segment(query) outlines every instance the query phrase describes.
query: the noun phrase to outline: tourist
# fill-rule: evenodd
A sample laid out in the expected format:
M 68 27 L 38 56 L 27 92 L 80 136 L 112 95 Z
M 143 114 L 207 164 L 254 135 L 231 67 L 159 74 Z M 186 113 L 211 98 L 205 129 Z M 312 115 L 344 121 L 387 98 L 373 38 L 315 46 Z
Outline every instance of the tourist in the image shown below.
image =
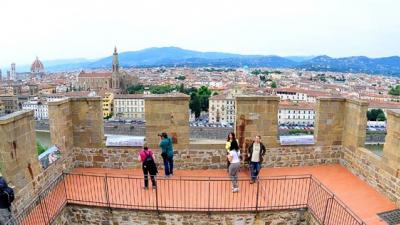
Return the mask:
M 156 189 L 156 182 L 155 178 L 157 173 L 158 173 L 157 167 L 155 161 L 155 157 L 153 151 L 148 148 L 147 144 L 144 144 L 143 148 L 139 153 L 139 159 L 142 163 L 142 168 L 144 176 L 144 189 L 148 189 L 148 176 L 150 175 L 151 180 L 153 189 Z
M 230 162 L 229 169 L 229 176 L 231 177 L 232 185 L 232 192 L 235 193 L 239 191 L 238 184 L 238 180 L 237 182 L 238 177 L 238 173 L 240 168 L 240 152 L 238 143 L 236 139 L 233 139 L 230 144 L 230 151 L 227 157 L 229 162 Z
M 227 139 L 225 147 L 227 152 L 225 153 L 228 155 L 229 155 L 231 148 L 230 150 L 232 140 L 236 140 L 237 142 L 236 136 L 235 138 L 235 134 L 236 133 L 232 132 L 230 134 L 229 132 Z M 229 174 L 229 169 L 230 163 L 228 159 L 227 160 L 227 170 Z
M 14 192 L 12 188 L 8 186 L 7 182 L 6 181 L 2 176 L 0 173 L 0 225 L 4 225 L 5 224 L 10 220 L 12 219 L 11 208 L 11 203 L 13 202 L 14 198 Z
M 160 134 L 160 143 L 159 145 L 162 151 L 161 155 L 164 163 L 165 177 L 169 177 L 173 176 L 173 143 L 171 138 L 164 132 L 165 133 Z
M 261 168 L 261 164 L 263 160 L 263 156 L 265 155 L 266 150 L 265 146 L 261 143 L 261 136 L 257 135 L 254 140 L 252 144 L 249 146 L 248 151 L 248 156 L 250 171 L 251 175 L 251 179 L 250 183 L 252 184 L 255 183 Z

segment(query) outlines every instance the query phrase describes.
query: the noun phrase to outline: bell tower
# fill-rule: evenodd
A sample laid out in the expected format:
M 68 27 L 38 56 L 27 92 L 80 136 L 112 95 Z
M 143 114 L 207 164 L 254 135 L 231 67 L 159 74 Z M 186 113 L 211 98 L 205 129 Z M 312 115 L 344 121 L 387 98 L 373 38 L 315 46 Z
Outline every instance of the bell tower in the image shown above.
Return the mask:
M 112 88 L 115 89 L 119 89 L 120 87 L 120 82 L 119 65 L 118 54 L 116 46 L 115 46 L 113 55 L 112 68 Z

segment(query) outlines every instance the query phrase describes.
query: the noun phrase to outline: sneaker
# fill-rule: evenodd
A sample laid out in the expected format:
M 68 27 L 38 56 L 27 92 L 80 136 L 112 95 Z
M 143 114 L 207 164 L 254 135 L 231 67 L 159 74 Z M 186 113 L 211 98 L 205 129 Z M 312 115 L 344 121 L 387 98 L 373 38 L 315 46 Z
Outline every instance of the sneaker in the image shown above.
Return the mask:
M 235 193 L 239 192 L 239 188 L 235 188 L 231 191 L 234 193 Z
M 254 184 L 256 182 L 254 180 L 250 180 L 250 184 Z
M 145 186 L 145 187 L 142 188 L 145 190 L 147 190 L 149 188 Z
M 157 187 L 156 186 L 152 186 L 152 188 L 154 191 Z

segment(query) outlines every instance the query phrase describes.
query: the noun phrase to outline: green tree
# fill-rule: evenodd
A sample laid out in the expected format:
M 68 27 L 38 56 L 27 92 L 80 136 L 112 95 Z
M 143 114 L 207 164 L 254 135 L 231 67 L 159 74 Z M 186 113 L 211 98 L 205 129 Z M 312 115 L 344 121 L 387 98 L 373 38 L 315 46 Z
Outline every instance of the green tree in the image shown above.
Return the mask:
M 37 154 L 39 155 L 46 151 L 47 150 L 47 146 L 42 145 L 41 143 L 37 141 L 36 144 L 37 150 Z
M 384 113 L 382 109 L 372 109 L 367 112 L 367 117 L 368 121 L 386 121 L 386 118 Z
M 197 93 L 200 101 L 201 110 L 204 111 L 208 111 L 209 103 L 209 98 L 211 95 L 211 90 L 207 89 L 209 88 L 205 86 L 202 86 L 198 91 Z
M 183 83 L 181 84 L 180 84 L 178 88 L 177 88 L 180 93 L 185 93 L 185 88 Z
M 277 88 L 277 84 L 276 81 L 272 81 L 271 86 L 271 88 Z
M 380 113 L 377 117 L 377 121 L 386 121 L 386 117 L 384 113 Z
M 201 105 L 200 100 L 197 93 L 193 92 L 192 91 L 190 100 L 189 105 L 189 107 L 194 114 L 195 112 L 195 116 L 197 119 L 200 115 L 201 111 Z
M 132 86 L 131 86 L 127 88 L 127 92 L 130 94 L 142 94 L 144 91 L 144 85 L 142 84 L 137 84 Z
M 400 85 L 395 86 L 397 87 L 391 87 L 390 91 L 389 92 L 390 95 L 399 96 L 400 96 Z
M 175 77 L 175 79 L 180 80 L 184 80 L 187 78 L 185 76 L 181 75 L 177 76 L 179 77 Z

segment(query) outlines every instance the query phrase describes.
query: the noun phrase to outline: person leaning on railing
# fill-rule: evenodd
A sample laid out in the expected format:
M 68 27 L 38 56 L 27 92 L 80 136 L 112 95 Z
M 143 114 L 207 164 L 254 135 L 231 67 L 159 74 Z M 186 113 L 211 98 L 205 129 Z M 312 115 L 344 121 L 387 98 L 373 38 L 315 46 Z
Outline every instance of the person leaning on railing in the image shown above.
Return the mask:
M 257 135 L 254 140 L 252 144 L 249 146 L 248 151 L 248 158 L 251 175 L 251 179 L 250 183 L 252 184 L 255 183 L 261 169 L 261 165 L 263 160 L 263 156 L 265 155 L 266 151 L 266 149 L 263 143 L 261 143 L 261 136 Z

